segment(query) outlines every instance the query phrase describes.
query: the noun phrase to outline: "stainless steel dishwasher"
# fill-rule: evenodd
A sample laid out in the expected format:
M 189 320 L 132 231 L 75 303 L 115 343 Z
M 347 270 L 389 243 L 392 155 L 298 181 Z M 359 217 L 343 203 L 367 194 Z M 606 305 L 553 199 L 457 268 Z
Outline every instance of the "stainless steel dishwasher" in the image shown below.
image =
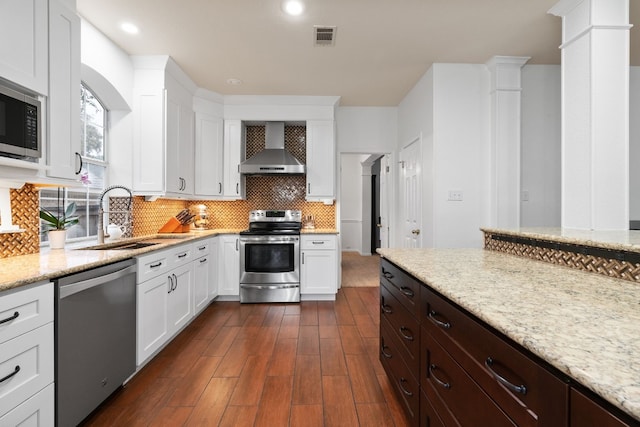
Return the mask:
M 136 366 L 136 263 L 134 258 L 60 278 L 56 281 L 55 340 L 55 353 L 56 425 L 60 427 L 76 426 L 134 373 Z

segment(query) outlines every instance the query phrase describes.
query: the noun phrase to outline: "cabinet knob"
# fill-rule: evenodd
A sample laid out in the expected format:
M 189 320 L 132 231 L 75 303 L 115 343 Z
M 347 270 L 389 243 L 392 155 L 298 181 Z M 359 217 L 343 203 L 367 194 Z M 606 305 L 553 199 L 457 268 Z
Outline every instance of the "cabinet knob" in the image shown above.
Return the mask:
M 420 230 L 418 229 L 413 229 L 415 230 L 411 230 L 411 233 L 415 235 L 419 235 L 420 234 Z

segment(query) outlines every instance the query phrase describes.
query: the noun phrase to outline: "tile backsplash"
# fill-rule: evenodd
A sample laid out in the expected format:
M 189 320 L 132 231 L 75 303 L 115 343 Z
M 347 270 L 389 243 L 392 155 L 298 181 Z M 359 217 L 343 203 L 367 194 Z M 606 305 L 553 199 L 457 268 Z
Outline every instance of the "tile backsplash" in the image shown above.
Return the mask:
M 39 194 L 37 188 L 30 184 L 26 184 L 19 189 L 10 189 L 10 195 L 12 210 L 13 224 L 26 231 L 18 233 L 0 233 L 0 258 L 4 258 L 21 255 L 25 255 L 39 252 L 39 245 L 40 241 L 39 236 L 40 225 L 39 216 Z

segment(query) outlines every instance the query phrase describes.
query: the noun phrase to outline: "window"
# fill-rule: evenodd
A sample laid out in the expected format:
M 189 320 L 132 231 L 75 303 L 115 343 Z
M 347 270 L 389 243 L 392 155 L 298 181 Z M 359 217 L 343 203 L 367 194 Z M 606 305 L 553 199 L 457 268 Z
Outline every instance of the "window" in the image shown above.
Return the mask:
M 45 189 L 40 190 L 40 206 L 50 211 L 54 214 L 61 214 L 69 203 L 76 202 L 76 214 L 79 218 L 79 223 L 68 230 L 67 235 L 67 240 L 81 240 L 97 236 L 97 229 L 99 210 L 99 197 L 104 188 L 107 165 L 106 152 L 106 138 L 107 110 L 99 100 L 87 86 L 82 83 L 80 92 L 81 112 L 81 139 L 83 163 L 83 168 L 80 175 L 80 181 L 76 187 Z M 46 242 L 49 238 L 44 232 L 41 236 L 41 242 Z

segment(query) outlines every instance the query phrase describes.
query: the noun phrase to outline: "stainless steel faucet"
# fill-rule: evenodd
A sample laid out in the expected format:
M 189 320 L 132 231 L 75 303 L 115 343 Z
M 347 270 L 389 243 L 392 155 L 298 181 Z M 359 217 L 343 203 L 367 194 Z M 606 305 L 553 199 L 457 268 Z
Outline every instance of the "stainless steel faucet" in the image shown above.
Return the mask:
M 104 213 L 117 213 L 114 211 L 104 211 L 103 206 L 103 200 L 106 193 L 114 189 L 123 189 L 129 193 L 129 197 L 128 204 L 126 212 L 130 215 L 131 209 L 131 205 L 133 197 L 132 191 L 128 188 L 124 186 L 120 185 L 114 185 L 106 188 L 101 194 L 99 204 L 98 234 L 98 243 L 100 244 L 104 243 L 105 235 L 108 237 L 105 232 L 104 221 Z M 129 215 L 129 222 L 131 222 L 131 218 Z

